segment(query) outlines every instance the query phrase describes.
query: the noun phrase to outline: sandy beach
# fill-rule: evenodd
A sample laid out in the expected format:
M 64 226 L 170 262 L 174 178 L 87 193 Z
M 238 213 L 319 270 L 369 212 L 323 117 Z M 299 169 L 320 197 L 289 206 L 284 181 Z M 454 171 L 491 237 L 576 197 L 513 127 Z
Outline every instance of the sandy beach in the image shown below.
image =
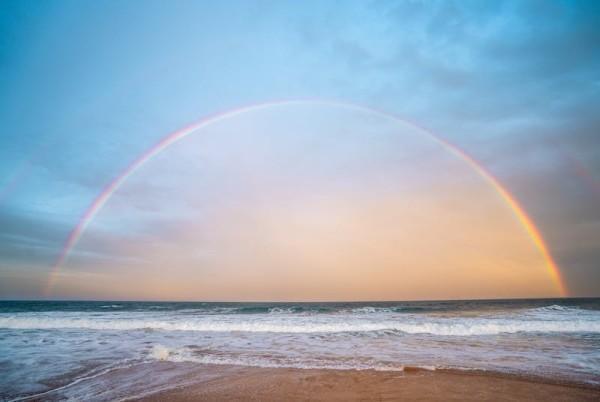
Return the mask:
M 459 401 L 559 401 L 600 400 L 599 345 L 600 300 L 596 299 L 521 300 L 415 302 L 265 303 L 56 302 L 52 304 L 32 302 L 0 302 L 0 350 L 10 351 L 11 358 L 0 363 L 0 400 L 153 401 L 231 400 L 278 401 L 379 401 L 384 400 Z
M 600 401 L 600 389 L 567 384 L 545 382 L 529 379 L 488 374 L 448 371 L 408 370 L 404 372 L 386 372 L 370 370 L 323 370 L 255 368 L 230 366 L 216 366 L 206 365 L 194 374 L 191 385 L 155 393 L 136 400 L 141 401 L 345 401 L 507 401 Z

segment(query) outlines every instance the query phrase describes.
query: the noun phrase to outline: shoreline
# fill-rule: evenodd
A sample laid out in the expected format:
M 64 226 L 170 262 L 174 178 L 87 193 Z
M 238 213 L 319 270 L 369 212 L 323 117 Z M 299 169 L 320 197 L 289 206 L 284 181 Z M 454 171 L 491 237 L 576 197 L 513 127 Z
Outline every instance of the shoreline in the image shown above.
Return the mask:
M 233 401 L 251 400 L 270 401 L 298 401 L 302 400 L 335 401 L 359 400 L 364 401 L 409 400 L 432 401 L 451 400 L 462 401 L 500 400 L 513 401 L 600 401 L 600 387 L 592 384 L 577 383 L 565 380 L 473 370 L 442 369 L 432 370 L 410 366 L 401 371 L 277 368 L 266 368 L 241 366 L 202 365 L 188 377 L 186 384 L 142 395 L 130 397 L 126 401 L 137 401 L 154 402 L 167 400 L 180 402 L 201 400 L 216 401 L 224 400 Z

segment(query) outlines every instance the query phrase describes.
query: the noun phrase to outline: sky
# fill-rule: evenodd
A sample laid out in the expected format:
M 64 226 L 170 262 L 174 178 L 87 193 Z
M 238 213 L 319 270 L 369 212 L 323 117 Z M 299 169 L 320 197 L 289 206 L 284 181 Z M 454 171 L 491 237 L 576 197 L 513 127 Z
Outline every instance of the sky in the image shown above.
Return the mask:
M 348 299 L 514 297 L 557 295 L 538 250 L 497 190 L 461 158 L 419 129 L 367 110 L 380 110 L 419 125 L 471 156 L 514 197 L 542 235 L 571 296 L 600 296 L 600 5 L 587 1 L 359 1 L 277 2 L 97 1 L 3 1 L 0 10 L 0 273 L 0 298 L 205 299 Z M 308 104 L 279 106 L 249 111 L 199 130 L 153 157 L 127 179 L 88 224 L 51 286 L 47 285 L 66 240 L 103 189 L 164 136 L 208 116 L 249 105 L 303 98 Z M 367 107 L 359 110 L 317 104 L 324 100 Z

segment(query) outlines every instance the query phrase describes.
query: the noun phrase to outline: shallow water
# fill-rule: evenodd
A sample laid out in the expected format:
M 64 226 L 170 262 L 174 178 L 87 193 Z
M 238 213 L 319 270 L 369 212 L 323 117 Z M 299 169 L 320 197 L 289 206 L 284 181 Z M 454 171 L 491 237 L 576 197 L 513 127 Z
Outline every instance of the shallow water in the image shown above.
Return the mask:
M 7 400 L 43 392 L 42 398 L 104 400 L 124 398 L 183 381 L 187 372 L 198 364 L 204 363 L 275 367 L 399 370 L 407 366 L 488 370 L 600 385 L 600 299 L 560 299 L 552 300 L 349 303 L 167 303 L 145 302 L 0 302 L 0 369 L 4 375 L 0 377 L 0 399 Z M 140 367 L 137 373 L 154 370 L 156 361 L 171 361 L 166 372 L 162 366 L 160 375 L 135 376 L 115 375 L 127 367 Z

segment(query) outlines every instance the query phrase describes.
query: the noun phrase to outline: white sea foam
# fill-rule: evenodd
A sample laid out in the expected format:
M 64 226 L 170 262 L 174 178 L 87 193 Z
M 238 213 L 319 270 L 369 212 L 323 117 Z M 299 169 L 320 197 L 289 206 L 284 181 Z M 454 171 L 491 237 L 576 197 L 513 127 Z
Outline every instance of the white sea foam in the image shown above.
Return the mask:
M 575 313 L 579 314 L 584 313 L 584 314 L 598 312 L 593 310 L 586 310 L 579 308 L 575 307 L 571 307 L 556 305 L 551 305 L 527 310 L 531 312 L 542 313 L 547 313 L 551 314 L 556 313 Z
M 45 397 L 49 395 L 66 389 L 74 386 L 82 382 L 106 375 L 108 373 L 117 370 L 125 368 L 131 367 L 136 363 L 121 363 L 98 371 L 94 371 L 77 378 L 66 384 L 40 393 L 32 394 L 11 399 L 7 402 L 16 402 L 34 400 L 41 400 Z
M 559 333 L 600 333 L 600 320 L 597 314 L 587 317 L 577 317 L 554 319 L 547 317 L 540 319 L 508 318 L 459 318 L 409 317 L 397 316 L 393 318 L 367 320 L 349 317 L 323 316 L 312 316 L 280 317 L 271 315 L 251 316 L 236 316 L 234 320 L 227 316 L 213 315 L 198 317 L 181 316 L 174 318 L 164 316 L 135 318 L 132 314 L 113 314 L 109 316 L 35 315 L 26 315 L 0 316 L 0 328 L 17 329 L 79 329 L 102 330 L 149 330 L 172 331 L 227 332 L 316 333 L 358 333 L 382 331 L 388 331 L 410 334 L 429 334 L 443 336 L 471 336 L 526 332 Z
M 366 306 L 364 307 L 355 308 L 351 309 L 351 313 L 358 314 L 365 314 L 384 313 L 390 313 L 395 311 L 389 308 L 375 307 Z
M 155 359 L 158 360 L 168 360 L 171 353 L 171 352 L 168 348 L 164 346 L 159 344 L 160 345 L 154 345 L 151 351 L 150 356 Z
M 294 312 L 293 308 L 285 308 L 275 307 L 269 309 L 269 313 L 274 314 L 289 314 Z
M 162 345 L 155 345 L 150 353 L 149 357 L 155 360 L 177 362 L 190 362 L 203 364 L 226 365 L 232 365 L 253 367 L 274 368 L 326 369 L 349 370 L 403 371 L 405 367 L 401 365 L 383 364 L 363 363 L 356 361 L 343 362 L 332 360 L 314 360 L 310 361 L 290 358 L 273 358 L 253 356 L 232 356 L 194 353 L 192 349 L 186 347 L 178 348 L 168 348 Z M 421 369 L 432 371 L 436 369 L 434 366 L 427 365 L 425 366 L 410 366 Z

